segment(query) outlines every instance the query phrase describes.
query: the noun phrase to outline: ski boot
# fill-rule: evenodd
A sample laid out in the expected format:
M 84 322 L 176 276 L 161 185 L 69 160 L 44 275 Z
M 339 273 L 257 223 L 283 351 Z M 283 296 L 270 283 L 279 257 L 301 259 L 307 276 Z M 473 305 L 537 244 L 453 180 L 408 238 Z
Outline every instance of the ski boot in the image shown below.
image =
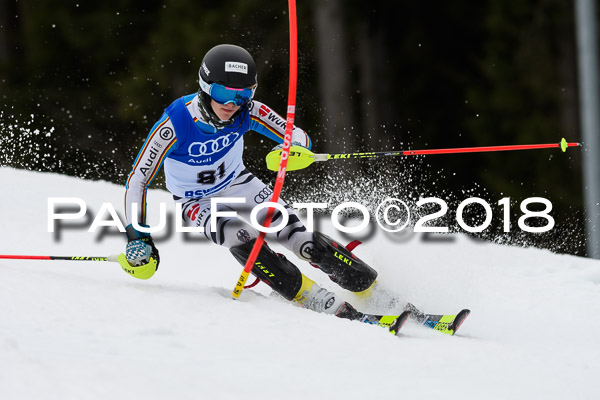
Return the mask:
M 340 317 L 354 319 L 349 317 L 353 315 L 352 310 L 359 315 L 353 307 L 339 299 L 335 294 L 321 287 L 312 280 L 301 273 L 299 269 L 284 256 L 276 253 L 264 243 L 255 262 L 252 273 L 268 285 L 277 293 L 287 300 L 292 301 L 302 307 L 318 312 L 337 315 L 341 311 Z M 244 244 L 230 249 L 234 257 L 244 266 L 256 239 L 254 239 Z

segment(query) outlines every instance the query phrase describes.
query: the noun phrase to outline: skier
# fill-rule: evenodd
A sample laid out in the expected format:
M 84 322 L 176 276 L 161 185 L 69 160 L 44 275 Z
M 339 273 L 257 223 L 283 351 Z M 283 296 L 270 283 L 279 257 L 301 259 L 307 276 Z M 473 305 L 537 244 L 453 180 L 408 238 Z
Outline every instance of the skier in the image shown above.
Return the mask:
M 135 277 L 150 278 L 159 266 L 159 253 L 150 235 L 134 229 L 133 221 L 145 227 L 147 188 L 163 164 L 167 187 L 176 202 L 182 203 L 182 217 L 189 226 L 203 227 L 206 238 L 219 245 L 226 246 L 237 260 L 244 266 L 258 235 L 258 230 L 234 217 L 217 217 L 214 224 L 211 218 L 211 197 L 244 198 L 246 203 L 219 204 L 218 210 L 236 211 L 239 216 L 248 221 L 253 207 L 270 199 L 272 190 L 251 173 L 243 164 L 244 134 L 252 130 L 264 135 L 281 145 L 285 129 L 285 120 L 266 105 L 253 99 L 257 86 L 256 66 L 252 56 L 243 48 L 225 43 L 210 49 L 203 58 L 199 71 L 200 88 L 197 93 L 184 96 L 174 101 L 155 124 L 138 155 L 126 182 L 125 203 L 127 239 L 126 256 L 129 265 L 122 268 Z M 276 240 L 300 258 L 317 266 L 342 288 L 358 293 L 368 293 L 376 280 L 377 272 L 329 237 L 319 232 L 308 232 L 292 208 L 280 199 L 289 217 L 286 225 L 276 233 L 268 235 L 269 240 Z M 283 256 L 276 253 L 265 242 L 251 272 L 286 299 L 318 312 L 333 314 L 343 318 L 356 319 L 362 315 L 351 306 L 301 273 L 297 267 Z M 311 139 L 301 128 L 293 127 L 292 144 L 311 148 Z M 257 221 L 263 221 L 268 209 L 264 208 L 258 214 Z M 284 216 L 277 210 L 273 218 L 274 225 Z

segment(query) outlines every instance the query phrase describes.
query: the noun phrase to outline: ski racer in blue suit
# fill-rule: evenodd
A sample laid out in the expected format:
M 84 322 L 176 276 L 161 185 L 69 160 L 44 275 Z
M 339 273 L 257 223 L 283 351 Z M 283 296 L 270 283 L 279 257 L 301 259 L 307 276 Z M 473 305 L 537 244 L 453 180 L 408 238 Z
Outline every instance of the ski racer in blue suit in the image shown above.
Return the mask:
M 217 244 L 226 246 L 241 264 L 245 264 L 259 232 L 247 222 L 254 206 L 269 200 L 272 190 L 251 173 L 243 164 L 244 134 L 253 130 L 281 144 L 285 130 L 285 120 L 266 105 L 253 99 L 257 86 L 255 61 L 244 48 L 227 44 L 214 47 L 206 53 L 199 70 L 200 91 L 175 100 L 155 124 L 137 157 L 127 180 L 125 195 L 128 243 L 126 249 L 127 265 L 122 268 L 135 277 L 150 278 L 159 265 L 159 253 L 150 235 L 139 229 L 146 223 L 146 195 L 148 187 L 163 165 L 167 186 L 176 202 L 181 203 L 183 220 L 190 226 L 203 227 L 206 238 Z M 300 258 L 317 266 L 341 287 L 357 293 L 368 292 L 376 280 L 377 272 L 323 233 L 307 231 L 293 209 L 280 199 L 280 203 L 288 214 L 288 222 L 282 229 L 267 237 L 280 243 Z M 305 276 L 294 264 L 264 244 L 257 259 L 264 268 L 253 268 L 253 273 L 283 297 L 315 311 L 330 313 L 345 318 L 356 319 L 359 314 L 353 307 Z M 236 211 L 240 218 L 219 216 L 212 222 L 211 197 L 244 198 L 246 203 L 219 204 L 219 210 Z M 311 148 L 311 139 L 301 128 L 293 127 L 292 144 Z M 283 216 L 278 210 L 273 217 L 274 226 Z M 258 213 L 257 221 L 263 221 L 267 208 Z

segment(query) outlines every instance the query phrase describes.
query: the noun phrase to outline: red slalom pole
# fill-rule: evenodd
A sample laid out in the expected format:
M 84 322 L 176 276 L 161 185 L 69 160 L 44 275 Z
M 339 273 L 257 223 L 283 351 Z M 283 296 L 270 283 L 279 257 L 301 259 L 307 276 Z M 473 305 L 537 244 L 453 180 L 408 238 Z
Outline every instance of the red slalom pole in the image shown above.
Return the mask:
M 270 202 L 276 203 L 279 199 L 280 194 L 284 183 L 290 148 L 295 114 L 297 79 L 297 31 L 296 0 L 288 0 L 289 10 L 290 53 L 290 70 L 286 126 L 279 168 L 272 196 Z M 266 233 L 261 231 L 252 249 L 244 268 L 232 293 L 233 299 L 238 299 L 244 288 L 245 283 L 249 275 L 252 270 L 257 257 L 262 247 Z M 263 226 L 267 229 L 270 225 L 276 208 L 269 207 Z

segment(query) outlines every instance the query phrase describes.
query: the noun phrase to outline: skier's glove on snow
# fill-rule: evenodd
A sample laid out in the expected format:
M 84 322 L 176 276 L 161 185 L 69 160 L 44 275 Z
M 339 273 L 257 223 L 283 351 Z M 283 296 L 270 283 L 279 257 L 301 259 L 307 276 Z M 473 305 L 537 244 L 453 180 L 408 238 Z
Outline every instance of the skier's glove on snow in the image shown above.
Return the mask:
M 292 142 L 290 147 L 293 146 L 298 146 L 306 148 L 306 146 L 305 145 L 300 143 L 300 142 L 295 141 L 293 142 Z M 283 143 L 280 144 L 274 147 L 271 151 L 282 150 L 283 148 Z
M 159 259 L 159 254 L 149 233 L 140 232 L 134 229 L 132 225 L 127 225 L 126 230 L 128 241 L 125 254 L 128 262 L 133 266 L 141 266 L 149 263 L 152 256 L 155 259 L 158 267 Z M 142 225 L 140 225 L 146 227 L 148 226 Z

